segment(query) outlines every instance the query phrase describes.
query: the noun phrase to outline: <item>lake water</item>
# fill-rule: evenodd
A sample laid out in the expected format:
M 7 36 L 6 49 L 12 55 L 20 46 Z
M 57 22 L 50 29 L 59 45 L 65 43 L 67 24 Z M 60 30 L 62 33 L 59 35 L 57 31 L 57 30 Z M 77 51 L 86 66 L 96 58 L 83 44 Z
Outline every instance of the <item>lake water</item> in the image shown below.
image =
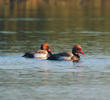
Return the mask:
M 110 43 L 110 1 L 108 0 L 0 0 L 0 99 L 3 100 L 109 100 L 110 96 Z M 27 51 L 32 51 L 40 48 L 40 45 L 44 42 L 48 42 L 53 52 L 56 53 L 64 51 L 68 51 L 71 52 L 73 45 L 78 44 L 82 45 L 83 51 L 87 55 L 80 55 L 82 60 L 78 63 L 74 63 L 70 61 L 52 61 L 36 59 L 26 59 L 21 56 Z

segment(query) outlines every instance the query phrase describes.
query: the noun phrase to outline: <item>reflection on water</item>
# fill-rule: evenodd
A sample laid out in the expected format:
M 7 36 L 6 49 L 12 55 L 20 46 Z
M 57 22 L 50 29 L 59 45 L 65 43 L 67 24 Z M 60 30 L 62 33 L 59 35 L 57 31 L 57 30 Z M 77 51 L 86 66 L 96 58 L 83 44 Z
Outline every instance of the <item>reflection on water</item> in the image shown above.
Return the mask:
M 29 59 L 13 56 L 7 56 L 9 57 L 4 57 L 5 61 L 1 61 L 4 59 L 0 57 L 0 89 L 1 92 L 0 97 L 2 97 L 2 100 L 6 100 L 10 99 L 13 100 L 17 97 L 17 100 L 30 99 L 34 100 L 37 99 L 56 100 L 56 98 L 59 100 L 66 100 L 69 98 L 70 100 L 74 99 L 78 100 L 82 100 L 82 98 L 86 100 L 98 99 L 103 100 L 103 99 L 107 100 L 109 97 L 109 83 L 110 67 L 109 69 L 110 61 L 106 58 L 102 59 L 98 59 L 100 58 L 100 56 L 96 58 L 93 61 L 92 57 L 88 57 L 89 59 L 84 62 L 84 61 L 74 64 L 72 62 L 66 61 L 68 62 L 62 61 L 63 62 L 43 60 L 33 59 Z M 107 59 L 109 63 L 103 66 L 103 62 L 108 62 L 104 59 Z M 7 61 L 7 63 L 3 63 Z M 99 94 L 101 95 L 99 98 Z M 107 96 L 105 97 L 102 96 Z
M 3 52 L 5 52 L 8 48 L 8 52 L 23 52 L 28 50 L 32 50 L 38 48 L 40 44 L 38 43 L 46 42 L 51 43 L 49 44 L 55 47 L 60 49 L 54 51 L 57 52 L 64 47 L 61 46 L 62 44 L 66 46 L 65 50 L 71 50 L 71 45 L 76 44 L 80 44 L 84 45 L 84 48 L 90 49 L 86 47 L 91 46 L 91 51 L 95 48 L 92 47 L 98 47 L 96 48 L 96 53 L 98 48 L 98 52 L 107 53 L 107 51 L 109 50 L 105 49 L 109 47 L 110 27 L 109 29 L 110 23 L 109 18 L 110 14 L 109 11 L 110 7 L 109 4 L 110 0 L 72 0 L 60 0 L 62 1 L 56 0 L 17 0 L 19 1 L 11 0 L 1 0 L 0 3 L 0 33 L 0 42 L 1 40 L 0 47 Z
M 110 98 L 109 93 L 110 91 L 109 86 L 110 88 L 109 82 L 110 83 L 109 77 L 110 73 L 110 53 L 109 55 L 110 47 L 109 43 L 110 41 L 110 12 L 109 14 L 110 6 L 110 0 L 0 0 L 0 92 L 1 90 L 0 96 L 2 100 L 29 100 L 57 100 L 55 99 L 62 100 L 107 100 Z M 81 55 L 81 62 L 79 63 L 53 61 L 34 59 L 26 59 L 21 57 L 24 53 L 24 52 L 38 49 L 43 42 L 49 43 L 53 52 L 70 51 L 71 53 L 72 46 L 75 44 L 80 44 L 83 46 L 83 50 L 86 54 L 85 56 Z

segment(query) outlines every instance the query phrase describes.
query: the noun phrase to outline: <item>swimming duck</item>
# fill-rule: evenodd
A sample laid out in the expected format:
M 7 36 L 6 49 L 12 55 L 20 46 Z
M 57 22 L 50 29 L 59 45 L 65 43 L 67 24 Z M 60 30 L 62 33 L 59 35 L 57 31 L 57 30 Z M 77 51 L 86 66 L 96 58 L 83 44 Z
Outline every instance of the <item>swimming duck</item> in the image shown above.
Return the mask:
M 47 43 L 43 43 L 41 46 L 40 50 L 38 50 L 31 52 L 26 52 L 23 57 L 30 58 L 34 58 L 47 59 L 51 54 L 52 56 L 52 50 L 51 52 L 50 47 Z
M 79 45 L 75 45 L 72 50 L 72 54 L 71 52 L 64 52 L 56 54 L 54 54 L 47 58 L 50 60 L 62 60 L 69 61 L 78 62 L 80 59 L 79 53 L 83 54 L 84 55 L 86 54 L 82 51 L 82 47 Z

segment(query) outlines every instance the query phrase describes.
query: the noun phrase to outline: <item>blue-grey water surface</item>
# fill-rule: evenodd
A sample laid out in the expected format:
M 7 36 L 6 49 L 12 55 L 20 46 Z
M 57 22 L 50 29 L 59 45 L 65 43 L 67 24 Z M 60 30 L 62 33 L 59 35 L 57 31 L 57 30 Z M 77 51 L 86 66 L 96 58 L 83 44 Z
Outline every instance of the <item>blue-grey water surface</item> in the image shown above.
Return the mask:
M 0 100 L 109 100 L 110 96 L 110 43 L 110 1 L 108 0 L 48 0 L 1 0 L 0 3 Z M 31 59 L 23 58 L 22 56 L 25 52 L 39 49 L 41 44 L 45 42 L 49 43 L 50 46 L 53 52 L 56 53 L 60 52 L 67 51 L 71 52 L 73 45 L 78 44 L 82 45 L 83 51 L 87 55 L 80 55 L 82 60 L 78 63 L 74 63 L 70 61 L 53 61 L 37 59 Z

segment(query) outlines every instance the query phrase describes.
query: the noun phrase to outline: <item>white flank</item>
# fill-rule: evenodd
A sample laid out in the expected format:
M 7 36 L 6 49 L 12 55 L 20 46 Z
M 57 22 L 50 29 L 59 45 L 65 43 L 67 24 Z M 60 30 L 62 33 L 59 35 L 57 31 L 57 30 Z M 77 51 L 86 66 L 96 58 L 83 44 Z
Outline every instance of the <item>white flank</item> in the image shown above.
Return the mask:
M 47 54 L 43 54 L 37 53 L 35 54 L 34 55 L 35 58 L 47 59 Z
M 60 57 L 57 59 L 61 60 L 65 60 L 70 61 L 71 59 L 71 57 Z

